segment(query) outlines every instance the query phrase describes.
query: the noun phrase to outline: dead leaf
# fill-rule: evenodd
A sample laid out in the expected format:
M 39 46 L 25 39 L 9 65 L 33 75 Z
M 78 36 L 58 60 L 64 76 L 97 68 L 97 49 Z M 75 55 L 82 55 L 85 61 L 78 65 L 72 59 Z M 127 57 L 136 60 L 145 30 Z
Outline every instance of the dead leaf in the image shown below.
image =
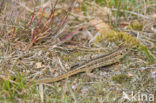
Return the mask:
M 36 68 L 44 68 L 46 66 L 41 63 L 43 62 L 39 62 L 37 63 L 36 64 Z

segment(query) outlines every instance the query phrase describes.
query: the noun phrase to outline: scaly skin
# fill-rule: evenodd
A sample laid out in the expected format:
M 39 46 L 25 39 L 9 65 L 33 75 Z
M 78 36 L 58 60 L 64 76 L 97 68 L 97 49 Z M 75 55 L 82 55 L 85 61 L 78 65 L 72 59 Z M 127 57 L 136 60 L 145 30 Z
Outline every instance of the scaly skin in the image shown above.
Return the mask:
M 64 74 L 53 78 L 49 78 L 41 80 L 37 80 L 36 83 L 47 83 L 54 82 L 62 80 L 71 76 L 82 72 L 86 72 L 88 74 L 94 69 L 98 68 L 99 67 L 110 65 L 114 63 L 119 62 L 121 58 L 122 58 L 128 53 L 129 49 L 127 48 L 121 48 L 111 53 L 104 55 L 98 57 L 90 60 L 82 64 L 78 67 L 75 69 L 68 72 Z

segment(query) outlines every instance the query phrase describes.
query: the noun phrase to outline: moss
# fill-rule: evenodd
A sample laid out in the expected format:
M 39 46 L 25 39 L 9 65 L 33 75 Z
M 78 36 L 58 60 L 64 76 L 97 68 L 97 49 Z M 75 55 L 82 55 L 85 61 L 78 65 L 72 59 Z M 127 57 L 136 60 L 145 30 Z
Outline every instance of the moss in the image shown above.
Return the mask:
M 145 45 L 139 45 L 138 49 L 145 54 L 150 64 L 151 63 L 152 64 L 156 62 L 155 58 L 151 55 L 149 50 L 148 49 Z
M 129 26 L 128 24 L 128 29 L 131 29 L 141 31 L 143 27 L 143 24 L 137 21 L 132 22 Z
M 121 84 L 127 82 L 131 80 L 131 78 L 124 74 L 120 74 L 120 75 L 113 76 L 112 79 L 114 81 Z
M 100 35 L 98 35 L 95 41 L 97 43 L 99 43 L 104 40 L 108 40 L 109 42 L 113 42 L 118 45 L 121 45 L 121 42 L 123 42 L 122 46 L 123 45 L 124 46 L 134 47 L 139 45 L 139 41 L 134 37 L 130 35 L 126 34 L 128 33 L 121 32 L 117 32 L 113 30 L 109 30 L 107 31 L 103 31 L 104 33 Z

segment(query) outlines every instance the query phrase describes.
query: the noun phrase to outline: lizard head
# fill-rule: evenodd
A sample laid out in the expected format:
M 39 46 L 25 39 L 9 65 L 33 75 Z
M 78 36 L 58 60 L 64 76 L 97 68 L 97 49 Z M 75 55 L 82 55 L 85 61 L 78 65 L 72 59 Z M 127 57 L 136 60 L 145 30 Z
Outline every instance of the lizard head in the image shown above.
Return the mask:
M 116 51 L 113 52 L 112 55 L 111 54 L 109 58 L 114 58 L 114 61 L 117 61 L 125 56 L 130 50 L 128 47 L 123 47 L 125 48 L 120 48 Z
M 126 55 L 129 51 L 130 49 L 127 47 L 125 47 L 118 50 L 118 55 L 120 55 L 122 57 Z
M 111 57 L 110 62 L 117 62 L 118 61 L 126 55 L 130 50 L 128 47 L 123 47 L 125 48 L 120 48 L 112 53 L 109 57 L 110 59 Z M 113 58 L 113 59 L 112 60 L 112 58 Z

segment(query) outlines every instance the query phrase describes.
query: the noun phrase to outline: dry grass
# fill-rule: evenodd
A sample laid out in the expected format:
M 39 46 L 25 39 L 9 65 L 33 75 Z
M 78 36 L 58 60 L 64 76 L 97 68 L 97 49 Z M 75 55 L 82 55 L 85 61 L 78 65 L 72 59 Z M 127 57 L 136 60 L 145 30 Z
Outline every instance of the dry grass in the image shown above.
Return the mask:
M 1 0 L 0 3 L 0 75 L 0 102 L 17 102 L 21 103 L 25 102 L 32 103 L 36 102 L 67 103 L 112 103 L 110 102 L 119 103 L 129 102 L 122 99 L 123 91 L 130 94 L 131 92 L 149 94 L 156 96 L 156 84 L 155 75 L 156 64 L 155 60 L 156 54 L 156 35 L 155 30 L 151 29 L 156 22 L 155 12 L 155 0 L 125 0 L 127 1 L 119 0 L 99 0 L 94 2 L 89 0 L 79 0 L 71 2 L 71 0 L 58 0 L 50 2 L 50 0 L 37 0 L 29 1 L 25 0 L 21 1 L 15 0 Z M 108 53 L 126 43 L 126 46 L 132 40 L 139 44 L 139 48 L 133 48 L 132 51 L 125 56 L 118 65 L 116 65 L 104 68 L 100 68 L 94 71 L 96 78 L 90 78 L 82 73 L 65 80 L 59 82 L 46 84 L 35 84 L 27 85 L 27 81 L 34 79 L 42 79 L 48 77 L 54 77 L 63 74 L 71 69 L 67 69 L 73 65 L 73 64 L 88 60 L 92 57 L 100 55 L 104 53 Z M 113 30 L 110 34 L 105 32 L 101 33 L 101 30 L 107 30 L 103 24 L 111 25 L 109 30 Z M 97 24 L 91 25 L 91 21 L 97 18 L 102 21 L 102 26 Z M 114 36 L 112 35 L 116 33 L 120 33 Z M 74 6 L 75 2 L 77 6 Z M 97 42 L 97 37 L 99 41 Z

